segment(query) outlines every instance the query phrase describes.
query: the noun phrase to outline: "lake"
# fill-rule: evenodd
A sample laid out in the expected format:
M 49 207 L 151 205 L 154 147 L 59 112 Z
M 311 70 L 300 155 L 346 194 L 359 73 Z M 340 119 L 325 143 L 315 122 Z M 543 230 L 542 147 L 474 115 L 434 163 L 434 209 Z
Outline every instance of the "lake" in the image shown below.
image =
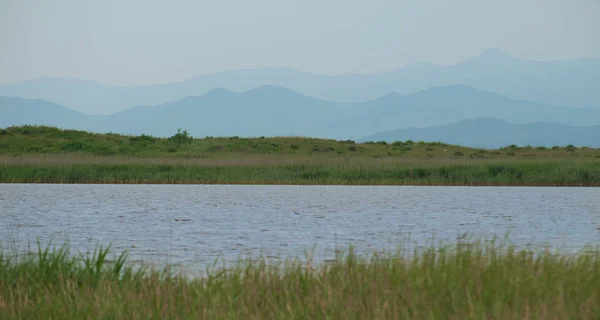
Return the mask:
M 360 252 L 395 249 L 400 244 L 421 245 L 442 242 L 452 243 L 466 234 L 476 238 L 504 237 L 507 233 L 517 246 L 549 246 L 575 251 L 586 245 L 600 245 L 600 188 L 492 187 L 330 186 L 154 185 L 92 185 L 0 184 L 0 245 L 4 251 L 21 252 L 33 248 L 38 237 L 43 244 L 68 242 L 73 251 L 90 251 L 98 244 L 112 244 L 114 251 L 128 250 L 132 261 L 143 261 L 157 265 L 176 264 L 194 268 L 203 267 L 219 259 L 226 262 L 261 254 L 271 260 L 280 261 L 293 257 L 304 257 L 307 250 L 317 259 L 332 259 L 336 249 L 347 249 L 351 244 Z

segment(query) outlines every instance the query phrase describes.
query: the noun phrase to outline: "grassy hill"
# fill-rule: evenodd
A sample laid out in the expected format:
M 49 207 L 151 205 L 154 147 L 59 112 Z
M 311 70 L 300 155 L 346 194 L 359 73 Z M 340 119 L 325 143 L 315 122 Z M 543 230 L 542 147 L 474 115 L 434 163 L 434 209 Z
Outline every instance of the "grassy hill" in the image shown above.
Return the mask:
M 168 138 L 158 138 L 146 135 L 130 136 L 111 134 L 95 134 L 87 132 L 35 126 L 0 128 L 0 182 L 122 183 L 187 183 L 310 184 L 380 184 L 475 185 L 600 185 L 600 149 L 578 148 L 572 146 L 540 148 L 510 146 L 494 150 L 475 149 L 435 142 L 398 141 L 394 143 L 341 141 L 293 137 L 208 137 L 196 140 L 183 131 Z

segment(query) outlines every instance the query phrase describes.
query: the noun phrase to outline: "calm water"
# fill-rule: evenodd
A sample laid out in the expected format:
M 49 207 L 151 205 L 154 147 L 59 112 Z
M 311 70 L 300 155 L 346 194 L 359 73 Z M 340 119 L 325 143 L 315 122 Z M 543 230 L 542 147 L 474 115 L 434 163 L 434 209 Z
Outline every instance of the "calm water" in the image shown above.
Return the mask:
M 587 244 L 600 245 L 600 188 L 406 187 L 270 186 L 235 186 L 99 185 L 64 185 L 0 184 L 0 244 L 4 250 L 24 250 L 39 237 L 43 244 L 51 240 L 58 244 L 68 241 L 72 249 L 84 252 L 99 244 L 112 243 L 115 251 L 129 250 L 132 259 L 160 264 L 167 263 L 200 266 L 214 262 L 217 258 L 229 261 L 261 253 L 271 259 L 284 259 L 300 255 L 316 246 L 314 254 L 318 259 L 327 259 L 334 256 L 335 249 L 347 248 L 351 244 L 361 251 L 366 250 L 394 249 L 399 242 L 419 244 L 431 243 L 432 239 L 451 242 L 465 233 L 478 237 L 503 236 L 510 232 L 510 239 L 518 245 L 546 245 L 569 249 L 578 249 Z

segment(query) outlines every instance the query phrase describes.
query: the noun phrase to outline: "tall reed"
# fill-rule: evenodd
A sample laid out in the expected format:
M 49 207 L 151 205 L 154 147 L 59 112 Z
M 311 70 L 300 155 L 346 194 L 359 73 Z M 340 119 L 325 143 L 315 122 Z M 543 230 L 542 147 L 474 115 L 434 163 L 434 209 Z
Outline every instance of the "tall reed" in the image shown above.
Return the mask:
M 233 268 L 216 268 L 201 278 L 188 278 L 161 271 L 135 269 L 127 264 L 125 255 L 117 256 L 114 262 L 108 261 L 109 248 L 99 249 L 88 258 L 70 255 L 67 248 L 41 249 L 36 254 L 17 260 L 0 254 L 0 319 L 77 319 L 84 318 L 137 319 L 200 319 L 204 318 L 267 319 L 561 319 L 598 319 L 600 315 L 600 252 L 596 249 L 569 255 L 551 251 L 533 252 L 489 242 L 459 242 L 452 246 L 425 249 L 413 253 L 410 258 L 401 253 L 375 254 L 369 257 L 357 255 L 351 250 L 339 255 L 336 262 L 325 264 L 313 264 L 296 260 L 280 265 L 270 265 L 264 261 L 241 261 Z
M 318 184 L 363 185 L 526 185 L 559 186 L 600 186 L 600 162 L 558 161 L 533 161 L 531 162 L 499 162 L 427 166 L 395 164 L 315 164 L 244 166 L 210 166 L 151 164 L 98 164 L 36 165 L 29 164 L 0 166 L 0 183 L 102 183 L 213 184 Z

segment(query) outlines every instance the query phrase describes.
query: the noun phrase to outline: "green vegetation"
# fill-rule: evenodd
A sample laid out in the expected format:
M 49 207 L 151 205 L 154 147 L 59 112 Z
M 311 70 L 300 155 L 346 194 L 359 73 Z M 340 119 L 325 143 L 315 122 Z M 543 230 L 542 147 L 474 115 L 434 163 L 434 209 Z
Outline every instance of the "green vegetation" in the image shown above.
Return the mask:
M 217 166 L 204 166 L 157 164 L 80 164 L 58 165 L 24 165 L 16 164 L 0 167 L 0 181 L 11 183 L 146 183 L 159 184 L 163 183 L 176 184 L 329 184 L 352 185 L 529 185 L 556 186 L 600 186 L 600 162 L 581 164 L 570 162 L 545 162 L 537 163 L 476 164 L 420 167 L 402 165 L 336 164 L 318 164 L 239 166 L 235 165 Z
M 265 138 L 213 137 L 194 139 L 183 129 L 170 138 L 158 138 L 146 135 L 130 136 L 111 134 L 94 134 L 82 131 L 64 130 L 49 127 L 23 126 L 0 129 L 0 182 L 81 183 L 192 183 L 297 184 L 462 185 L 538 185 L 561 186 L 600 186 L 600 149 L 565 147 L 542 148 L 510 146 L 497 150 L 474 149 L 435 142 L 431 143 L 407 141 L 397 141 L 393 143 L 341 141 L 292 137 Z
M 597 319 L 600 315 L 600 251 L 588 250 L 572 255 L 547 251 L 535 253 L 487 242 L 459 242 L 453 246 L 424 249 L 413 253 L 411 259 L 401 252 L 394 254 L 375 254 L 369 257 L 356 255 L 351 250 L 338 256 L 334 262 L 318 264 L 297 260 L 277 265 L 268 264 L 265 260 L 242 260 L 234 267 L 212 269 L 202 278 L 189 278 L 164 270 L 160 271 L 135 268 L 127 264 L 125 253 L 110 263 L 108 249 L 100 249 L 91 256 L 70 256 L 66 248 L 51 251 L 46 249 L 17 260 L 0 254 L 0 319 L 83 319 L 91 317 L 102 319 L 192 319 L 206 318 L 233 319 L 533 319 Z

